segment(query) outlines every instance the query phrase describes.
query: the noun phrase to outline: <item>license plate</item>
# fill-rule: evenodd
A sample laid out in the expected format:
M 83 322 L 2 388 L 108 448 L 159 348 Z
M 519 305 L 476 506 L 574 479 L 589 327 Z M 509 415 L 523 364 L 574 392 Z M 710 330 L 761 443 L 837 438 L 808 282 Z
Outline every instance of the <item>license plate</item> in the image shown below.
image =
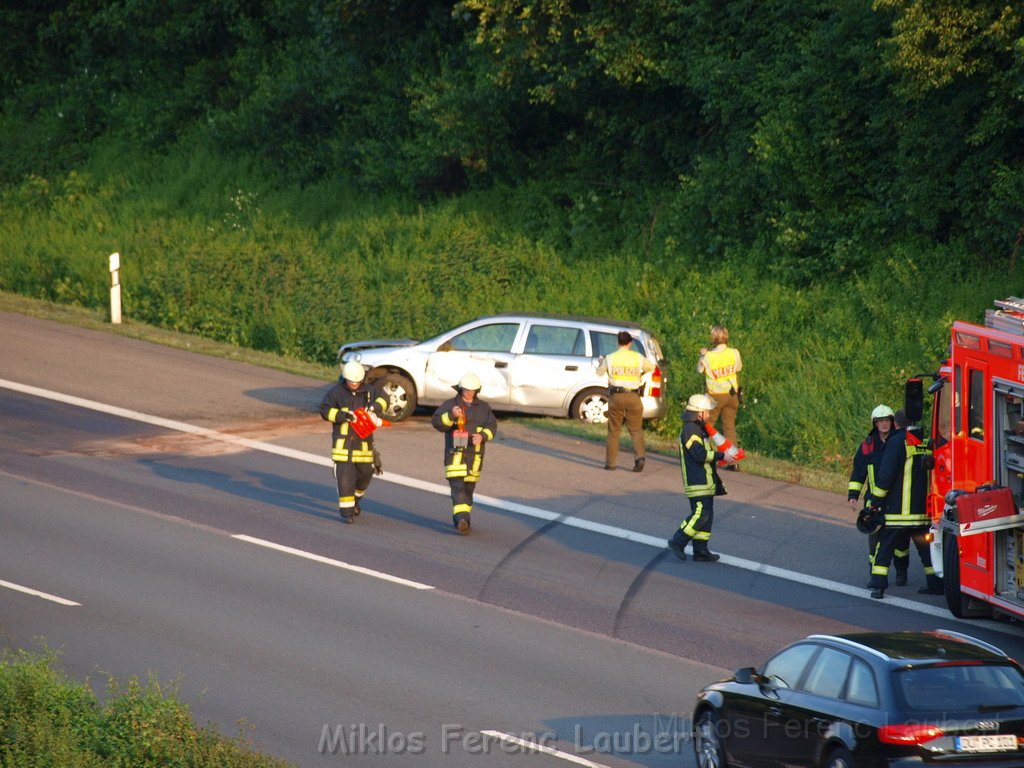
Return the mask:
M 1010 734 L 1005 735 L 981 735 L 956 737 L 956 751 L 961 752 L 994 752 L 1013 751 L 1017 749 L 1017 736 Z

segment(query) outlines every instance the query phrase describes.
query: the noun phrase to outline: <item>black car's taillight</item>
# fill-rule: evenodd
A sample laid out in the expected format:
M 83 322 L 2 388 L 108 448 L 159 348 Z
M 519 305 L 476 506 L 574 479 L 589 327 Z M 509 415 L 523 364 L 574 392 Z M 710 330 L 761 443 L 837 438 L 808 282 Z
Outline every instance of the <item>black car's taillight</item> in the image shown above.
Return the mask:
M 936 725 L 920 724 L 889 724 L 878 727 L 878 738 L 883 743 L 903 745 L 919 745 L 944 735 L 944 731 Z

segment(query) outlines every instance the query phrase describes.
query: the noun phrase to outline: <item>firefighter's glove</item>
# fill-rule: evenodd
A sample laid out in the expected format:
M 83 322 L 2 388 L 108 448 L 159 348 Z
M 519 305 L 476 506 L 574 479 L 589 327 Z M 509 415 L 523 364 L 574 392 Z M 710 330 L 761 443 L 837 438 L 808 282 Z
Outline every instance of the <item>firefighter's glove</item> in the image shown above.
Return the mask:
M 375 475 L 383 475 L 383 466 L 380 453 L 377 449 L 373 449 L 373 467 Z
M 355 421 L 356 417 L 354 412 L 346 410 L 342 410 L 338 412 L 337 420 L 340 422 L 351 422 Z

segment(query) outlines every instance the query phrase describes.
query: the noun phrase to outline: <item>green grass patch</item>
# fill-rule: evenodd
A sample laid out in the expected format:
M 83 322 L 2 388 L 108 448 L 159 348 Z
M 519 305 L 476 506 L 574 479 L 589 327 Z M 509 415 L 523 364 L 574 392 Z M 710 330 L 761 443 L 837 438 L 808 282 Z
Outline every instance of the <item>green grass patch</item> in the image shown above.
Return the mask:
M 9 649 L 0 654 L 0 765 L 21 768 L 215 768 L 288 768 L 289 764 L 258 752 L 243 735 L 233 739 L 222 736 L 214 725 L 196 726 L 188 706 L 177 699 L 175 685 L 162 684 L 153 676 L 144 682 L 135 677 L 123 682 L 110 677 L 102 703 L 87 684 L 71 681 L 62 671 L 57 654 L 49 649 L 39 653 Z

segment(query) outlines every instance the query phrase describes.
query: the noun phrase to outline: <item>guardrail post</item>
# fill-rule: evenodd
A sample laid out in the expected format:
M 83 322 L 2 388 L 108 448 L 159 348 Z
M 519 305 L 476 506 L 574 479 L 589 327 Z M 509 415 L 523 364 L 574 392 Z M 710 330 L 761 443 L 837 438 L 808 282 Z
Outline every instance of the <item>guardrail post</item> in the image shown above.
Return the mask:
M 116 252 L 109 256 L 110 285 L 111 322 L 114 324 L 120 324 L 122 319 L 121 314 L 121 289 L 119 276 L 120 264 L 120 254 Z

